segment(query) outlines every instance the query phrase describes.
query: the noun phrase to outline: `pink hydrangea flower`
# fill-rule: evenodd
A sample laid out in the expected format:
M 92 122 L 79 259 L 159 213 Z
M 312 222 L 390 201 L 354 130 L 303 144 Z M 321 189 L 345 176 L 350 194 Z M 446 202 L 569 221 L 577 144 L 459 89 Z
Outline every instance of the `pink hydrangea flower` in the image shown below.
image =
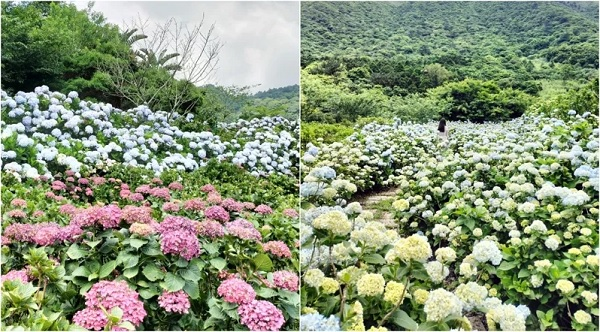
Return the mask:
M 184 209 L 186 210 L 197 211 L 201 211 L 205 209 L 205 203 L 202 199 L 198 198 L 193 198 L 195 199 L 191 199 L 184 202 Z
M 262 240 L 262 236 L 258 230 L 248 221 L 243 219 L 236 219 L 235 221 L 226 223 L 225 227 L 228 233 L 232 235 L 241 239 L 248 240 L 253 240 L 258 241 Z
M 142 185 L 138 187 L 137 187 L 135 191 L 136 193 L 149 194 L 151 190 L 151 189 L 150 185 Z
M 161 234 L 160 239 L 161 251 L 165 254 L 171 254 L 178 255 L 189 261 L 193 258 L 199 256 L 201 252 L 200 247 L 200 243 L 195 234 L 188 231 L 177 230 Z
M 36 227 L 31 224 L 22 224 L 16 223 L 10 225 L 5 228 L 3 232 L 3 236 L 5 236 L 10 239 L 15 241 L 30 242 L 31 243 L 36 231 Z
M 41 246 L 46 246 L 54 244 L 59 238 L 60 240 L 61 228 L 58 224 L 54 223 L 42 223 L 40 224 L 36 224 L 36 232 L 33 238 L 33 242 Z
M 211 206 L 205 210 L 205 216 L 210 219 L 219 221 L 224 222 L 229 221 L 230 216 L 229 215 L 229 214 L 223 207 L 219 206 Z
M 203 185 L 200 189 L 201 191 L 206 193 L 215 192 L 216 190 L 214 186 L 210 184 L 205 184 L 207 185 Z
M 60 206 L 59 211 L 62 214 L 73 215 L 77 212 L 77 208 L 74 206 L 70 204 L 65 204 Z
M 208 195 L 207 199 L 206 201 L 211 204 L 219 204 L 222 202 L 222 198 L 220 194 L 217 192 L 210 192 Z
M 270 302 L 261 300 L 253 300 L 252 302 L 238 306 L 238 312 L 241 323 L 248 327 L 251 331 L 277 331 L 282 327 L 285 322 L 282 312 Z
M 152 188 L 150 191 L 150 195 L 154 197 L 163 199 L 167 201 L 169 201 L 171 198 L 168 188 Z
M 66 178 L 66 181 L 69 182 L 75 182 L 75 181 L 74 177 L 70 176 Z
M 146 315 L 143 302 L 139 298 L 138 293 L 130 289 L 125 281 L 100 281 L 92 286 L 92 287 L 85 295 L 87 308 L 75 314 L 73 319 L 75 323 L 85 328 L 98 330 L 104 328 L 106 321 L 102 327 L 99 323 L 104 321 L 98 313 L 98 311 L 104 315 L 101 310 L 101 306 L 105 308 L 108 313 L 115 307 L 119 307 L 123 312 L 122 321 L 129 321 L 135 326 L 140 325 Z
M 91 178 L 93 184 L 97 186 L 106 183 L 106 179 L 103 177 L 102 177 L 95 176 Z
M 168 185 L 168 188 L 171 190 L 181 191 L 184 188 L 182 184 L 178 182 L 173 182 Z
M 51 189 L 57 191 L 66 190 L 67 188 L 66 184 L 61 181 L 57 180 L 55 181 L 53 181 L 51 185 Z
M 45 195 L 45 197 L 51 199 L 53 199 L 57 196 L 52 192 L 46 192 Z
M 271 214 L 273 211 L 269 206 L 262 204 L 258 206 L 253 210 L 256 212 L 260 214 L 267 215 L 267 214 Z
M 85 193 L 86 196 L 93 196 L 94 193 L 92 189 L 90 188 L 86 188 Z
M 218 286 L 217 292 L 219 296 L 223 297 L 224 301 L 231 303 L 241 304 L 248 303 L 254 300 L 256 296 L 255 292 L 251 285 L 244 281 L 240 279 L 235 278 L 231 278 L 224 281 Z
M 19 280 L 23 283 L 27 283 L 31 280 L 27 274 L 27 270 L 26 269 L 22 269 L 20 270 L 13 270 L 8 272 L 7 274 L 0 277 L 0 283 L 1 283 L 8 280 Z
M 176 216 L 168 216 L 158 225 L 158 230 L 160 234 L 167 233 L 173 231 L 185 231 L 191 233 L 196 233 L 196 226 L 194 222 L 190 219 L 184 217 Z
M 22 199 L 16 198 L 17 199 L 13 199 L 10 204 L 15 207 L 19 208 L 20 207 L 24 207 L 28 204 L 27 203 L 26 201 Z
M 103 330 L 107 323 L 108 323 L 108 319 L 101 309 L 86 308 L 78 312 L 77 311 L 73 317 L 73 322 L 78 325 L 85 328 L 85 329 L 98 331 Z
M 162 295 L 158 297 L 159 306 L 165 309 L 165 311 L 183 314 L 187 314 L 190 307 L 190 301 L 188 295 L 182 290 L 175 292 L 170 292 L 164 291 Z
M 263 244 L 263 249 L 267 252 L 269 252 L 278 257 L 282 257 L 289 258 L 291 257 L 291 252 L 287 245 L 284 242 L 280 241 L 270 241 L 268 242 Z
M 255 208 L 255 204 L 251 202 L 244 202 L 243 204 L 245 209 L 250 210 L 254 210 Z
M 26 218 L 27 216 L 27 215 L 24 211 L 20 210 L 12 210 L 7 213 L 7 215 L 8 217 L 17 219 Z
M 221 202 L 221 206 L 230 211 L 237 212 L 241 212 L 244 208 L 244 207 L 243 203 L 239 202 L 232 198 L 226 198 Z
M 208 237 L 212 239 L 224 236 L 224 228 L 219 222 L 211 220 L 206 220 L 198 224 L 198 234 L 202 236 Z
M 123 189 L 125 190 L 120 190 L 120 193 L 119 194 L 122 199 L 127 199 L 131 195 L 131 191 L 129 190 Z
M 79 178 L 77 182 L 81 185 L 87 185 L 89 184 L 89 180 L 85 178 Z
M 86 209 L 80 211 L 72 216 L 71 220 L 71 224 L 79 225 L 81 227 L 87 227 L 92 226 L 98 222 L 102 215 L 101 206 L 93 206 Z
M 149 207 L 140 207 L 128 205 L 122 209 L 122 219 L 126 221 L 127 223 L 131 224 L 135 222 L 143 223 L 148 224 L 152 223 L 154 220 L 152 217 L 152 209 Z
M 75 225 L 68 225 L 64 227 L 62 227 L 58 236 L 59 241 L 68 241 L 73 242 L 83 234 L 83 231 L 79 225 L 73 224 Z
M 115 228 L 119 226 L 123 214 L 120 208 L 117 205 L 111 204 L 110 205 L 104 206 L 100 208 L 98 222 L 106 229 L 111 228 Z
M 273 280 L 276 286 L 293 292 L 297 291 L 299 287 L 299 279 L 297 274 L 289 271 L 277 271 L 273 273 Z
M 291 218 L 297 218 L 299 216 L 298 212 L 294 209 L 288 208 L 290 209 L 286 209 L 283 211 L 283 215 L 288 217 Z
M 168 212 L 178 212 L 180 209 L 180 205 L 174 202 L 165 202 L 162 207 L 163 211 Z
M 158 185 L 162 185 L 163 183 L 163 181 L 159 178 L 154 178 L 150 181 L 154 184 Z
M 143 237 L 150 235 L 155 233 L 155 228 L 148 224 L 138 223 L 136 222 L 131 225 L 129 229 L 130 233 L 139 235 Z
M 140 202 L 144 200 L 144 198 L 143 194 L 139 193 L 133 193 L 127 197 L 128 199 L 134 202 Z
M 44 216 L 45 213 L 44 212 L 40 210 L 36 210 L 32 215 L 35 219 L 36 218 Z
M 67 170 L 65 173 L 65 175 L 70 176 L 74 176 L 75 174 L 75 172 L 71 170 Z

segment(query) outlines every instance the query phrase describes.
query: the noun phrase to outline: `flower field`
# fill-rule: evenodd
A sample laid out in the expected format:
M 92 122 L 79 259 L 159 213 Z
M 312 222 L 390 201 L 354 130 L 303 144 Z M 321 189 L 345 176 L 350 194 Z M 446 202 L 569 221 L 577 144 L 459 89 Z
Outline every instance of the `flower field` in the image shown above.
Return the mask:
M 183 132 L 171 125 L 166 113 L 152 111 L 142 106 L 131 110 L 122 111 L 105 104 L 79 100 L 75 92 L 65 96 L 42 87 L 31 93 L 19 93 L 12 97 L 2 94 L 2 323 L 1 330 L 248 330 L 297 330 L 299 314 L 299 270 L 297 192 L 297 124 L 281 118 L 265 118 L 220 125 L 223 138 L 209 132 Z
M 300 330 L 411 330 L 422 329 L 533 330 L 598 330 L 599 257 L 598 248 L 599 168 L 599 119 L 589 112 L 579 116 L 573 111 L 558 118 L 525 116 L 503 123 L 452 123 L 449 142 L 440 141 L 435 123 L 419 124 L 396 122 L 389 124 L 369 123 L 344 140 L 331 144 L 309 143 L 302 157 L 301 255 L 302 277 Z M 396 221 L 392 228 L 382 224 L 373 212 L 352 201 L 352 194 L 358 190 L 369 191 L 380 187 L 394 187 L 399 190 L 388 208 Z
M 108 104 L 80 100 L 76 91 L 67 95 L 49 91 L 48 87 L 42 86 L 29 93 L 20 92 L 12 97 L 1 91 L 2 123 L 2 170 L 33 178 L 39 174 L 50 176 L 59 171 L 71 170 L 78 172 L 83 167 L 102 167 L 119 163 L 149 169 L 158 174 L 167 169 L 194 170 L 205 165 L 209 160 L 228 161 L 246 169 L 256 176 L 275 173 L 289 175 L 297 174 L 298 165 L 298 123 L 278 117 L 254 119 L 250 121 L 241 120 L 236 123 L 219 125 L 230 139 L 226 140 L 210 132 L 185 132 L 170 124 L 170 120 L 178 119 L 179 115 L 158 111 L 154 112 L 143 105 L 129 110 L 117 109 Z M 185 120 L 192 120 L 194 115 L 188 114 Z

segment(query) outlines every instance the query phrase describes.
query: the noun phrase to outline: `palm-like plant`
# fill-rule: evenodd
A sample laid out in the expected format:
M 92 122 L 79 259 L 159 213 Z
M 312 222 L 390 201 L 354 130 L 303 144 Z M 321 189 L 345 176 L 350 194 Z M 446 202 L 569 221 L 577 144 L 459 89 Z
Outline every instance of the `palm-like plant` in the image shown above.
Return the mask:
M 163 50 L 157 53 L 155 51 L 144 48 L 142 48 L 136 51 L 136 55 L 141 59 L 144 64 L 150 67 L 158 68 L 162 68 L 169 71 L 177 71 L 181 70 L 181 66 L 176 63 L 167 63 L 171 60 L 179 56 L 179 53 L 169 53 L 168 55 L 166 50 Z

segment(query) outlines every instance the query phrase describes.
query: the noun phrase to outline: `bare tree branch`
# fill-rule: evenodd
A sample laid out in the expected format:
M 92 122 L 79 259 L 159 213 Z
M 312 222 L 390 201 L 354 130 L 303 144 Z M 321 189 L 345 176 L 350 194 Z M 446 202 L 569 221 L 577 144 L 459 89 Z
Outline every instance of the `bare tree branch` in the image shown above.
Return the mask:
M 122 98 L 134 104 L 145 104 L 152 108 L 158 105 L 169 105 L 171 114 L 177 110 L 184 114 L 194 109 L 199 101 L 192 95 L 193 87 L 205 83 L 214 73 L 217 67 L 219 53 L 223 45 L 215 35 L 215 25 L 210 25 L 203 33 L 204 23 L 204 14 L 200 22 L 191 27 L 172 18 L 161 24 L 155 24 L 154 29 L 150 29 L 148 19 L 143 19 L 139 16 L 124 28 L 124 34 L 129 34 L 133 31 L 145 37 L 132 41 L 132 58 L 130 62 L 116 62 L 106 66 L 102 70 L 107 73 L 114 90 L 113 94 Z M 168 100 L 157 100 L 168 91 Z M 169 74 L 161 79 L 159 70 Z M 157 77 L 162 81 L 156 81 Z

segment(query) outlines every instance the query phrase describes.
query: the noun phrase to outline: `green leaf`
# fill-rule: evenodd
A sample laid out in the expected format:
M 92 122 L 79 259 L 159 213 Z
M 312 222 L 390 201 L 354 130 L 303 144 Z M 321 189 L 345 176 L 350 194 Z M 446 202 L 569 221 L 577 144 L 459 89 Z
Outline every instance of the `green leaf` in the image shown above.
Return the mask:
M 151 281 L 155 281 L 161 279 L 163 279 L 165 275 L 165 272 L 164 272 L 155 265 L 152 263 L 148 264 L 150 265 L 146 265 L 142 271 L 143 275 L 149 280 Z
M 129 242 L 131 247 L 138 249 L 148 242 L 147 240 L 143 239 L 131 238 Z
M 213 327 L 218 322 L 215 318 L 211 317 L 209 317 L 204 323 L 203 328 L 204 330 L 208 330 L 209 327 Z
M 147 300 L 157 295 L 159 295 L 159 293 L 150 289 L 140 289 L 138 292 L 143 299 Z
M 394 323 L 399 326 L 407 330 L 416 331 L 419 327 L 419 326 L 405 311 L 398 309 L 392 314 L 391 318 Z
M 272 271 L 273 267 L 273 264 L 271 260 L 267 254 L 259 254 L 255 257 L 254 258 L 254 262 L 257 270 L 268 272 Z
M 217 306 L 212 306 L 214 307 L 210 307 L 209 312 L 212 318 L 220 320 L 222 320 L 226 319 L 225 315 L 222 312 Z
M 188 266 L 189 262 L 183 258 L 181 257 L 179 257 L 179 258 L 175 263 L 176 266 L 183 268 Z
M 210 264 L 218 270 L 220 271 L 224 269 L 226 267 L 227 263 L 225 260 L 225 259 L 218 257 L 219 258 L 214 258 L 210 260 Z
M 158 256 L 162 254 L 162 252 L 157 248 L 153 246 L 149 247 L 150 246 L 147 246 L 142 249 L 142 251 L 143 253 L 148 256 Z
M 185 281 L 185 285 L 184 285 L 183 289 L 190 297 L 190 298 L 194 300 L 199 298 L 200 297 L 200 293 L 198 283 L 197 281 Z
M 139 267 L 135 266 L 137 267 L 134 267 L 127 269 L 124 270 L 123 273 L 124 276 L 129 279 L 133 278 L 138 275 L 139 269 Z
M 129 331 L 135 331 L 136 329 L 134 325 L 130 322 L 129 321 L 125 321 L 120 324 L 119 323 L 119 327 L 123 328 Z
M 166 287 L 165 289 L 170 292 L 175 292 L 180 290 L 184 288 L 185 283 L 184 279 L 174 274 L 169 272 L 170 273 L 167 273 L 164 280 L 164 284 Z
M 100 278 L 104 278 L 111 274 L 116 267 L 117 263 L 115 259 L 104 264 L 100 269 L 98 274 Z
M 363 261 L 370 264 L 374 264 L 383 265 L 387 264 L 387 262 L 384 258 L 384 257 L 378 254 L 371 254 L 364 257 L 363 256 Z
M 195 264 L 190 264 L 187 269 L 181 271 L 181 275 L 184 279 L 192 281 L 196 281 L 196 282 L 201 279 L 201 272 L 197 265 Z
M 68 254 L 69 258 L 77 260 L 87 255 L 88 252 L 87 251 L 80 248 L 78 244 L 74 243 L 69 247 L 69 249 L 67 251 L 67 256 Z
M 281 305 L 284 309 L 287 314 L 293 319 L 299 319 L 299 311 L 300 311 L 298 306 L 296 306 L 286 303 L 282 303 Z
M 85 277 L 87 278 L 90 274 L 91 273 L 87 268 L 86 266 L 80 266 L 74 270 L 71 274 L 72 276 L 77 277 Z
M 527 269 L 526 268 L 522 268 L 519 272 L 518 274 L 518 278 L 525 278 L 530 276 L 530 271 Z
M 123 310 L 118 307 L 113 307 L 110 312 L 110 315 L 116 318 L 117 318 L 117 323 L 123 316 Z
M 519 265 L 519 262 L 517 261 L 507 262 L 509 261 L 503 261 L 497 269 L 503 271 L 509 271 L 513 269 Z
M 135 255 L 131 255 L 127 254 L 129 255 L 125 255 L 123 261 L 123 265 L 125 269 L 134 267 L 135 265 L 136 267 L 139 261 L 139 257 Z
M 255 293 L 259 296 L 263 298 L 270 298 L 277 295 L 278 294 L 275 290 L 268 288 L 262 287 Z
M 115 246 L 119 243 L 119 239 L 115 238 L 107 238 L 104 243 L 98 250 L 99 252 L 103 253 L 107 253 L 113 250 Z
M 212 243 L 207 243 L 202 245 L 202 249 L 206 250 L 210 255 L 212 255 L 218 252 L 219 250 L 218 246 L 216 244 Z
M 85 240 L 85 241 L 82 242 L 84 243 L 90 247 L 90 248 L 94 248 L 95 247 L 102 242 L 102 240 L 90 241 Z

